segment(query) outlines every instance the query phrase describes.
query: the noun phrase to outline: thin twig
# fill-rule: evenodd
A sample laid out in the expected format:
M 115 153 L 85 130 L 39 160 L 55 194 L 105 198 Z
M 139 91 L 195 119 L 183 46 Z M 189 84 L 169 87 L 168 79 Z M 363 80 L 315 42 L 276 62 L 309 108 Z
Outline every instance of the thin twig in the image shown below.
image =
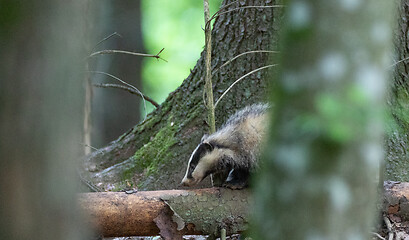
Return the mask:
M 238 1 L 234 1 L 221 7 L 218 11 L 214 13 L 206 23 L 206 24 L 212 20 L 218 16 L 215 16 L 225 9 L 234 4 L 240 2 Z
M 84 144 L 89 145 L 91 145 L 92 138 L 91 134 L 92 128 L 92 118 L 91 114 L 92 108 L 92 94 L 93 96 L 92 88 L 92 84 L 90 74 L 85 74 L 85 83 L 84 108 L 83 129 L 83 140 Z M 88 155 L 92 152 L 90 148 L 86 147 L 84 147 L 84 155 Z M 89 62 L 85 62 L 85 70 L 89 72 Z
M 208 119 L 210 130 L 210 134 L 215 132 L 215 114 L 214 112 L 215 108 L 214 103 L 212 83 L 211 64 L 211 48 L 212 50 L 211 41 L 211 26 L 207 25 L 205 29 L 205 52 L 206 50 L 205 59 L 205 70 L 206 68 L 205 77 L 205 87 L 204 91 L 206 92 L 206 104 Z M 206 23 L 210 17 L 209 4 L 208 0 L 204 0 L 204 19 Z
M 375 232 L 370 232 L 377 237 L 382 240 L 385 240 L 385 238 L 384 238 L 379 234 Z
M 206 23 L 205 27 L 207 27 L 208 23 L 209 25 L 211 21 L 212 20 L 216 17 L 221 15 L 224 14 L 237 10 L 243 9 L 254 8 L 277 8 L 286 7 L 283 5 L 272 5 L 270 6 L 245 6 L 239 7 L 222 12 L 218 12 L 218 14 L 213 15 Z
M 392 225 L 389 219 L 385 216 L 383 218 L 388 230 L 388 240 L 392 240 L 393 239 L 393 235 L 394 235 L 392 231 Z
M 146 106 L 146 102 L 144 96 L 141 91 L 134 86 L 128 83 L 113 75 L 105 72 L 97 71 L 88 71 L 88 72 L 96 74 L 100 74 L 108 76 L 128 86 L 133 89 L 139 93 L 143 100 L 144 106 L 145 116 L 144 120 L 146 120 L 147 115 Z
M 238 55 L 237 55 L 226 62 L 213 72 L 212 74 L 214 74 L 219 71 L 219 70 L 233 61 L 238 58 L 244 55 L 252 53 L 279 53 L 279 51 L 275 51 L 261 50 L 253 50 L 255 51 L 250 51 L 242 53 Z
M 389 68 L 396 66 L 398 64 L 407 60 L 409 60 L 409 57 L 402 59 L 389 66 Z
M 214 107 L 216 108 L 218 104 L 220 101 L 234 85 L 246 77 L 258 71 L 271 67 L 277 66 L 279 64 L 272 64 L 274 65 L 269 65 L 258 68 L 244 75 L 231 84 L 228 89 L 223 92 L 223 93 L 216 102 Z
M 221 233 L 220 240 L 226 240 L 226 230 L 227 229 L 223 228 L 222 227 L 221 231 L 220 235 Z
M 146 54 L 133 52 L 120 50 L 103 50 L 95 52 L 94 52 L 87 57 L 90 58 L 98 55 L 111 54 L 126 54 L 130 55 L 146 57 L 150 57 L 163 60 L 163 61 L 167 62 L 167 61 L 159 56 L 162 52 L 164 49 L 163 47 L 156 55 L 150 54 Z
M 80 177 L 80 181 L 84 183 L 88 188 L 95 192 L 102 192 L 102 190 L 93 184 L 84 177 L 82 175 L 78 169 L 77 168 L 77 172 L 79 179 Z
M 118 37 L 122 38 L 122 36 L 116 32 L 115 32 L 111 34 L 101 40 L 97 43 L 95 45 L 91 50 L 91 53 L 98 45 L 114 36 L 118 36 Z
M 100 150 L 90 145 L 85 143 L 82 143 L 80 144 L 91 149 L 96 150 L 94 151 Z
M 116 88 L 128 91 L 129 92 L 136 95 L 141 96 L 141 94 L 133 89 L 129 87 L 121 85 L 115 84 L 93 84 L 93 86 L 103 88 Z M 155 101 L 149 97 L 142 93 L 144 99 L 149 102 L 157 108 L 159 107 L 159 104 Z

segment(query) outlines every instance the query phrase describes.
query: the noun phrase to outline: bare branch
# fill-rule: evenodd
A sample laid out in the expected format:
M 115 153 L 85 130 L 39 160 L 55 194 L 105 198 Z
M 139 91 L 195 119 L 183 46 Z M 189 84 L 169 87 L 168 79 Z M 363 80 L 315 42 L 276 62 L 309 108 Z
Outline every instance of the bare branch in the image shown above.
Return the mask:
M 216 15 L 220 13 L 222 11 L 236 3 L 240 2 L 238 1 L 234 1 L 221 7 L 218 11 L 214 13 L 208 21 L 206 21 L 206 24 L 215 18 L 216 18 Z
M 388 217 L 384 216 L 383 218 L 388 230 L 388 239 L 391 240 L 393 239 L 393 235 L 394 235 L 392 228 L 392 225 Z
M 159 56 L 161 52 L 165 49 L 163 47 L 156 55 L 150 54 L 146 54 L 133 52 L 120 50 L 105 50 L 94 52 L 88 56 L 88 58 L 95 57 L 93 56 L 108 54 L 125 54 L 137 56 L 146 57 L 150 57 L 163 60 L 163 61 L 167 62 L 167 61 Z
M 216 102 L 214 108 L 216 108 L 221 99 L 222 99 L 233 86 L 246 77 L 258 71 L 271 67 L 277 66 L 279 64 L 272 64 L 274 65 L 269 65 L 258 68 L 244 75 L 238 79 L 231 85 L 230 85 L 228 89 L 223 92 L 223 93 Z
M 98 149 L 90 145 L 85 143 L 81 143 L 81 145 L 82 145 L 96 151 L 100 149 Z
M 133 89 L 129 87 L 121 85 L 115 84 L 93 84 L 93 86 L 103 88 L 115 88 L 125 90 L 131 93 L 136 95 L 141 96 L 140 92 L 136 91 Z M 157 108 L 159 107 L 159 104 L 155 101 L 149 97 L 142 93 L 144 99 L 149 102 Z
M 103 190 L 102 190 L 89 181 L 84 177 L 82 175 L 78 169 L 77 170 L 77 174 L 81 182 L 87 186 L 88 188 L 94 192 L 103 192 Z
M 372 234 L 382 240 L 385 240 L 385 238 L 384 238 L 379 234 L 375 232 L 371 232 Z
M 116 32 L 115 32 L 111 34 L 101 40 L 97 43 L 95 45 L 92 49 L 91 51 L 93 51 L 98 45 L 114 36 L 118 36 L 118 37 L 122 38 L 122 36 Z
M 88 72 L 96 74 L 100 74 L 108 76 L 128 86 L 133 89 L 139 93 L 143 100 L 144 106 L 145 116 L 144 120 L 146 120 L 147 115 L 146 106 L 146 102 L 144 96 L 141 91 L 134 86 L 128 83 L 113 75 L 105 72 L 97 71 L 88 71 Z
M 212 74 L 215 74 L 217 72 L 223 67 L 227 65 L 236 59 L 244 55 L 252 53 L 279 53 L 279 51 L 275 51 L 261 50 L 253 50 L 255 51 L 250 51 L 242 53 L 238 55 L 237 55 L 226 62 L 213 72 Z
M 396 62 L 389 66 L 390 68 L 396 66 L 398 64 L 407 60 L 409 60 L 409 57 L 402 59 Z

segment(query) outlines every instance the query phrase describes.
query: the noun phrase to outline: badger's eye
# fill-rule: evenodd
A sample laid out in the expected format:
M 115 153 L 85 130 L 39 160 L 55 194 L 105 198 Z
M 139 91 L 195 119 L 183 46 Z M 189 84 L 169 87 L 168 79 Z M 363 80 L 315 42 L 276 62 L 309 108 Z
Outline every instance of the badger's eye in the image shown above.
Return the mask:
M 194 170 L 196 166 L 194 165 L 190 165 L 190 170 L 193 171 Z

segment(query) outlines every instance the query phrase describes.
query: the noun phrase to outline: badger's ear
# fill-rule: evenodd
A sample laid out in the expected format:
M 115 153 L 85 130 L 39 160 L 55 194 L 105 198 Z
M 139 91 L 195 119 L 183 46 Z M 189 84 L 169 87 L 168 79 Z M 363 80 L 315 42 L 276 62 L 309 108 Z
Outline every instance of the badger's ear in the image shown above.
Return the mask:
M 211 143 L 207 142 L 203 142 L 202 145 L 205 150 L 210 152 L 211 151 L 215 148 L 214 147 Z
M 201 143 L 205 142 L 203 141 L 207 139 L 209 135 L 208 134 L 204 134 L 202 138 L 201 139 Z

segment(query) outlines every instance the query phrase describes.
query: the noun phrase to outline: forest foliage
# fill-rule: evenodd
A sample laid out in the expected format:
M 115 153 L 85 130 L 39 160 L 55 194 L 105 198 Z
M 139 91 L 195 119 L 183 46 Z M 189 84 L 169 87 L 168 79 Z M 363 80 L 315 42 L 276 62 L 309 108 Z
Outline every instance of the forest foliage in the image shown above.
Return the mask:
M 148 0 L 142 1 L 142 28 L 145 45 L 147 52 L 155 53 L 164 47 L 165 49 L 161 56 L 168 62 L 158 61 L 154 59 L 145 59 L 142 70 L 143 78 L 144 91 L 159 103 L 163 102 L 170 92 L 176 89 L 189 74 L 199 58 L 204 46 L 204 32 L 203 1 L 181 0 L 176 5 L 173 1 L 161 0 L 154 1 Z M 211 14 L 215 12 L 219 9 L 221 0 L 209 0 Z M 148 111 L 153 108 L 149 106 Z

